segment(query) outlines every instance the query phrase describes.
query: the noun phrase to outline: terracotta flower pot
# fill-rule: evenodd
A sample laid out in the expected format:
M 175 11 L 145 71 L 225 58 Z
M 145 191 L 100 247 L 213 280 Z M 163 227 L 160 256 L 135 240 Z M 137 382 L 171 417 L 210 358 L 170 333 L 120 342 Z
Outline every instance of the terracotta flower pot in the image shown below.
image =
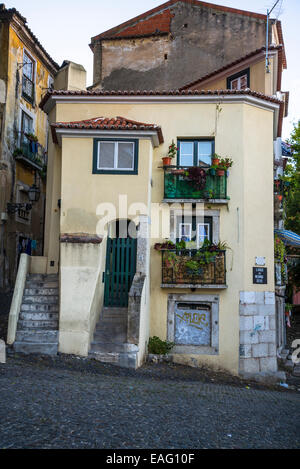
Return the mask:
M 184 169 L 176 169 L 178 170 L 174 170 L 173 169 L 172 174 L 177 175 L 182 175 L 186 172 L 185 171 Z
M 225 170 L 221 169 L 218 169 L 217 172 L 217 176 L 221 176 L 220 177 L 225 175 Z
M 170 166 L 172 161 L 172 158 L 168 157 L 163 157 L 162 159 L 164 167 L 165 166 Z

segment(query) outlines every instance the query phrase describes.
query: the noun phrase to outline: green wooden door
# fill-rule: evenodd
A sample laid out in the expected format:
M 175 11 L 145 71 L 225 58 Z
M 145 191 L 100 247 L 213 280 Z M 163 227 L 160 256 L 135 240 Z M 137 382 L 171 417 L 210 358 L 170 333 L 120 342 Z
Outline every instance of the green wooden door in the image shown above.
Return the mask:
M 128 238 L 116 238 L 114 239 L 108 238 L 107 243 L 106 268 L 104 276 L 105 289 L 104 300 L 104 306 L 109 307 L 128 307 L 128 295 L 136 270 L 137 239 Z

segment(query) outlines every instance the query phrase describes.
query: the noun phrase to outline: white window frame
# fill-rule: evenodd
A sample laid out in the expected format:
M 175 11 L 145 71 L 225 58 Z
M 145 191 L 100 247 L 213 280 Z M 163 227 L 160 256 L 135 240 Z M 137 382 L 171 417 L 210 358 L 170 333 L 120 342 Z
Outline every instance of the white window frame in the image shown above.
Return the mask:
M 208 228 L 208 240 L 210 237 L 210 224 L 208 223 L 198 223 L 197 226 L 197 245 L 198 249 L 203 243 L 200 243 L 200 239 L 199 228 L 200 226 L 204 227 L 202 226 L 207 226 Z
M 183 236 L 182 235 L 182 227 L 184 226 L 188 226 L 189 228 L 189 241 L 191 241 L 192 229 L 192 223 L 179 223 L 179 234 L 178 238 L 181 242 Z
M 243 75 L 238 77 L 231 80 L 230 79 L 230 84 L 231 90 L 235 89 L 238 90 L 242 90 L 241 85 L 241 80 L 244 78 L 246 78 L 246 84 L 248 80 L 248 78 L 247 74 L 245 74 Z M 237 88 L 233 88 L 232 85 L 234 81 L 237 81 L 238 82 L 238 86 Z M 246 88 L 242 88 L 245 89 L 248 87 L 246 85 Z
M 97 170 L 102 171 L 134 171 L 135 159 L 135 142 L 131 142 L 125 141 L 127 142 L 117 141 L 100 141 L 98 142 L 97 163 Z M 118 156 L 119 144 L 123 144 L 121 143 L 131 144 L 133 149 L 132 156 L 132 166 L 127 168 L 119 168 L 118 165 Z M 104 144 L 109 143 L 114 144 L 114 167 L 104 167 L 100 166 L 100 147 L 103 142 Z

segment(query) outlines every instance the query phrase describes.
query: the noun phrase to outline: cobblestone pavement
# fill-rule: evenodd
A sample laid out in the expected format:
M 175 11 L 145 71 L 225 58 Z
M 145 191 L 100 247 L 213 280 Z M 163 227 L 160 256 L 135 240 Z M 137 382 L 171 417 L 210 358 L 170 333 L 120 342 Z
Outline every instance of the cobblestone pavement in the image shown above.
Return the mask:
M 63 356 L 53 358 L 11 355 L 5 365 L 0 365 L 0 385 L 1 395 L 0 418 L 0 448 L 46 448 L 167 449 L 229 448 L 300 448 L 300 393 L 252 385 L 247 389 L 247 383 L 211 374 L 198 370 L 176 365 L 161 364 L 157 365 L 149 364 L 136 371 L 122 369 L 93 361 Z

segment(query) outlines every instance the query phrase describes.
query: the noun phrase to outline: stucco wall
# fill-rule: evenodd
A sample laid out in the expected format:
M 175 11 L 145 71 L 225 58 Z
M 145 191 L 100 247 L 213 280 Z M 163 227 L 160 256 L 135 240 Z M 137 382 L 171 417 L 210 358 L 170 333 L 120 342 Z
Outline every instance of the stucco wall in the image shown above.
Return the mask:
M 135 104 L 131 103 L 117 104 L 58 104 L 57 109 L 57 121 L 71 121 L 100 116 L 111 116 L 122 115 L 138 121 L 154 122 L 162 127 L 165 140 L 164 144 L 153 150 L 151 203 L 161 203 L 163 196 L 163 173 L 161 167 L 161 157 L 166 155 L 169 143 L 179 137 L 215 137 L 216 153 L 233 158 L 234 163 L 228 179 L 228 193 L 230 200 L 228 206 L 208 206 L 220 210 L 220 239 L 227 242 L 231 249 L 227 251 L 227 290 L 197 290 L 197 294 L 217 294 L 220 299 L 219 322 L 219 355 L 176 356 L 175 360 L 182 363 L 196 364 L 205 363 L 237 373 L 239 365 L 239 291 L 274 291 L 273 217 L 273 112 L 245 103 L 220 103 L 218 112 L 216 104 L 161 103 Z M 118 204 L 118 194 L 127 194 L 129 202 L 149 202 L 147 188 L 150 183 L 150 175 L 147 169 L 151 145 L 147 140 L 140 142 L 139 162 L 140 166 L 139 176 L 92 175 L 92 138 L 63 138 L 62 151 L 62 163 L 63 167 L 61 229 L 70 232 L 79 230 L 93 233 L 97 222 L 96 211 L 97 203 L 107 201 Z M 167 338 L 167 308 L 168 294 L 179 292 L 175 288 L 166 290 L 161 288 L 161 256 L 153 249 L 154 243 L 162 239 L 151 239 L 151 258 L 150 289 L 151 301 L 150 336 L 157 335 L 163 339 Z M 265 256 L 268 273 L 268 285 L 252 285 L 252 273 L 256 256 Z M 57 242 L 59 233 L 55 233 L 53 248 Z M 181 295 L 191 290 L 180 290 Z M 53 182 L 57 178 L 53 172 Z

